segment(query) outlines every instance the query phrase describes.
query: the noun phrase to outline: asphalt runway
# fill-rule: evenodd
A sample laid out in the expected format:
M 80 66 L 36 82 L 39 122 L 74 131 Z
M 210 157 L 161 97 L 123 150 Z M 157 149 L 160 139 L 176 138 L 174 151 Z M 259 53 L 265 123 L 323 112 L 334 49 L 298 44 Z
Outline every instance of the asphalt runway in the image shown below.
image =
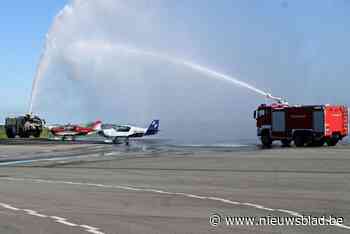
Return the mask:
M 143 142 L 133 144 L 129 147 L 122 145 L 116 146 L 99 142 L 56 142 L 44 140 L 14 140 L 0 142 L 0 234 L 27 233 L 86 233 L 103 234 L 126 233 L 158 234 L 169 233 L 336 233 L 350 233 L 350 146 L 342 145 L 332 148 L 277 148 L 262 150 L 257 146 L 235 147 L 174 146 Z M 345 223 L 330 226 L 316 225 L 299 226 L 283 225 L 225 225 L 225 216 L 244 217 L 296 217 L 302 215 L 316 217 L 326 216 L 343 217 Z M 208 217 L 216 213 L 222 217 L 217 226 L 210 225 Z

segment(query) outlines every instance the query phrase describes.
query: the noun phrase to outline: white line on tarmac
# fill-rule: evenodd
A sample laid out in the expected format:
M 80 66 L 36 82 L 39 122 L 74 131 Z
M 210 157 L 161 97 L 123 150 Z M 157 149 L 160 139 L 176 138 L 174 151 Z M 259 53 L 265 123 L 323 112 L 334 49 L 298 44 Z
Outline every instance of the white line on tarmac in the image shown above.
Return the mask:
M 79 225 L 66 221 L 68 220 L 66 219 L 61 217 L 55 216 L 51 216 L 49 217 L 55 220 L 55 222 L 63 224 L 68 226 L 75 227 Z
M 25 209 L 22 210 L 24 211 L 30 215 L 35 216 L 42 218 L 46 218 L 49 216 L 41 214 L 40 214 L 33 210 Z
M 5 207 L 3 208 L 15 211 L 19 211 L 19 209 L 7 204 L 1 203 L 0 202 L 0 206 Z
M 2 162 L 1 161 L 0 166 L 8 166 L 22 164 L 28 164 L 38 162 L 47 162 L 54 161 L 71 160 L 84 159 L 96 157 L 100 157 L 100 155 L 97 155 L 93 154 L 95 155 L 81 156 L 76 156 L 60 157 L 42 158 L 38 159 L 26 160 L 26 159 L 6 162 Z
M 96 234 L 105 234 L 104 232 L 100 231 L 100 229 L 99 228 L 86 225 L 81 225 L 70 222 L 65 218 L 60 217 L 56 216 L 50 216 L 43 214 L 40 213 L 36 211 L 28 209 L 23 209 L 14 207 L 11 205 L 4 203 L 0 203 L 0 207 L 10 210 L 18 212 L 21 212 L 27 215 L 29 215 L 37 217 L 44 219 L 50 219 L 50 220 L 60 224 L 62 224 L 69 227 L 74 227 L 81 228 L 86 232 Z
M 266 207 L 262 205 L 252 203 L 235 201 L 230 200 L 217 197 L 211 197 L 199 195 L 190 194 L 186 193 L 172 192 L 162 190 L 152 189 L 139 188 L 131 186 L 111 185 L 100 184 L 79 182 L 66 181 L 44 180 L 40 179 L 36 179 L 14 178 L 9 177 L 5 178 L 0 178 L 0 180 L 29 182 L 36 183 L 62 184 L 84 186 L 93 187 L 108 188 L 140 192 L 145 192 L 178 196 L 194 199 L 207 200 L 211 201 L 215 201 L 227 204 L 242 206 L 244 206 L 261 210 L 276 212 L 282 213 L 297 217 L 302 217 L 303 215 L 295 211 L 284 209 L 279 209 Z M 332 225 L 336 227 L 350 230 L 350 226 L 345 225 L 337 223 L 337 224 Z M 104 234 L 101 232 L 95 232 L 91 228 L 88 232 L 95 234 Z M 326 221 L 331 221 L 330 219 Z

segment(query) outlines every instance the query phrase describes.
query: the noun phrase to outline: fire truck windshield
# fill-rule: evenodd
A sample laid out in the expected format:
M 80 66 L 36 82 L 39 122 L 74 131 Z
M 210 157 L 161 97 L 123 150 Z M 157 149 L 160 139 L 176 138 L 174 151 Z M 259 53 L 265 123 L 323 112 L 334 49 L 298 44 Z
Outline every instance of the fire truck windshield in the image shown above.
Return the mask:
M 258 118 L 263 117 L 265 114 L 265 110 L 264 109 L 260 109 L 259 111 L 258 109 Z

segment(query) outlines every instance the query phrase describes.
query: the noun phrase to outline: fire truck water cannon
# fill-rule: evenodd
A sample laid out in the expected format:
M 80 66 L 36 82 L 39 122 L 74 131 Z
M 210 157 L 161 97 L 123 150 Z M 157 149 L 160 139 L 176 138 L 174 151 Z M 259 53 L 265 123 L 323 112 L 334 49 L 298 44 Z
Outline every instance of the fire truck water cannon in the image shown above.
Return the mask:
M 275 97 L 271 95 L 273 94 L 267 93 L 266 96 L 267 99 L 270 99 L 277 102 L 279 104 L 284 104 L 288 105 L 288 102 L 284 99 L 280 97 Z

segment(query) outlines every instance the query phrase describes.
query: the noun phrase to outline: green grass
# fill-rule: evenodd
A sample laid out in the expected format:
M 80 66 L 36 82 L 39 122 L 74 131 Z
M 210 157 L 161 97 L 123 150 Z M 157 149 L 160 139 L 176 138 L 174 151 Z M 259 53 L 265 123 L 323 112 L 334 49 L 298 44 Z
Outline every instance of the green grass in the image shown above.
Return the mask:
M 41 134 L 40 138 L 46 138 L 46 140 L 49 136 L 49 130 L 46 128 L 44 128 Z
M 0 125 L 0 139 L 4 139 L 7 138 L 7 137 L 4 130 L 4 126 L 2 125 Z

